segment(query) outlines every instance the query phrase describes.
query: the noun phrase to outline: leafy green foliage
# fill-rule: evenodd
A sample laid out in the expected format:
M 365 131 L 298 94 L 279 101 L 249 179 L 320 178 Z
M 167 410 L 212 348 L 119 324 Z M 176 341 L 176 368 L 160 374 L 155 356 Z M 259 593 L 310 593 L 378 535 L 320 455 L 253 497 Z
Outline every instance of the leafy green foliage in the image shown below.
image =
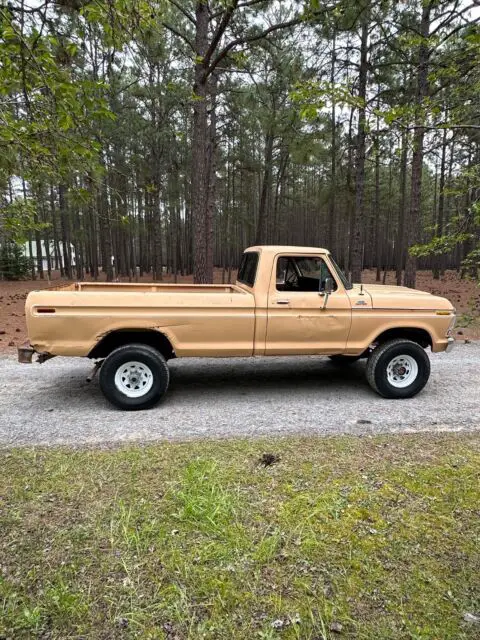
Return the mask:
M 480 281 L 480 200 L 473 200 L 468 208 L 463 210 L 457 215 L 452 217 L 446 228 L 445 233 L 440 236 L 436 234 L 426 243 L 414 245 L 410 250 L 411 254 L 419 257 L 444 255 L 454 251 L 457 247 L 465 244 L 469 247 L 462 261 L 462 267 L 469 275 Z M 460 201 L 465 198 L 465 193 L 473 196 L 477 193 L 480 183 L 480 165 L 462 168 L 446 192 L 450 198 Z
M 49 227 L 49 223 L 41 223 L 36 220 L 36 202 L 32 199 L 27 200 L 17 197 L 0 209 L 0 228 L 1 236 L 6 239 L 15 243 L 20 243 L 25 241 L 31 232 L 36 231 L 40 231 Z
M 464 242 L 473 237 L 472 234 L 464 233 L 451 233 L 439 237 L 437 236 L 432 239 L 429 243 L 415 245 L 410 248 L 410 253 L 417 257 L 423 257 L 431 255 L 443 255 L 453 250 L 459 243 Z
M 87 143 L 86 138 L 93 123 L 111 115 L 104 93 L 104 87 L 100 81 L 87 77 L 79 77 L 75 74 L 74 63 L 79 55 L 78 43 L 72 38 L 39 29 L 38 23 L 33 20 L 28 24 L 21 20 L 16 12 L 3 8 L 1 12 L 0 31 L 0 99 L 5 105 L 0 117 L 0 146 L 8 151 L 0 159 L 0 167 L 9 172 L 26 177 L 54 177 L 67 175 L 76 169 L 90 167 L 97 159 L 99 147 L 95 141 Z
M 360 98 L 352 93 L 352 88 L 347 84 L 335 83 L 335 84 L 325 81 L 320 82 L 308 80 L 297 84 L 291 93 L 291 97 L 294 103 L 298 104 L 300 108 L 300 116 L 308 120 L 311 120 L 317 117 L 327 105 L 333 101 L 341 108 L 349 107 L 358 108 L 364 103 Z
M 32 266 L 32 260 L 24 255 L 22 247 L 13 241 L 5 241 L 0 247 L 0 278 L 8 280 L 20 280 L 29 277 Z

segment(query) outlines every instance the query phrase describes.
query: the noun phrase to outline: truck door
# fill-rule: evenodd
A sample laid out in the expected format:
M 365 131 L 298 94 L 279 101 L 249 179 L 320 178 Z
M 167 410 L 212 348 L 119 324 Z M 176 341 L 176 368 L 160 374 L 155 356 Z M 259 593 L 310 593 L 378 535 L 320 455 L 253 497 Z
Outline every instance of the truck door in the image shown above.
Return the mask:
M 345 348 L 351 323 L 351 306 L 347 293 L 338 277 L 322 255 L 280 254 L 274 259 L 269 291 L 266 345 L 266 355 L 341 353 Z M 325 289 L 328 282 L 327 277 L 332 279 L 333 290 L 327 297 Z

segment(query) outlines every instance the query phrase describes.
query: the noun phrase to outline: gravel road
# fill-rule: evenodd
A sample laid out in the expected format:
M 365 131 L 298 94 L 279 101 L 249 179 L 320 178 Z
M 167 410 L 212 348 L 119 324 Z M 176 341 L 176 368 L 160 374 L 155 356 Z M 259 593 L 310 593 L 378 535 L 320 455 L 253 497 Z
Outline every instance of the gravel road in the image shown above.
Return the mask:
M 121 442 L 234 436 L 251 437 L 297 433 L 334 434 L 370 434 L 442 430 L 455 431 L 480 429 L 480 343 L 458 344 L 451 354 L 432 354 L 432 374 L 428 385 L 421 394 L 410 400 L 396 401 L 381 399 L 366 384 L 363 361 L 343 369 L 336 368 L 325 358 L 314 357 L 253 359 L 186 359 L 171 362 L 171 386 L 165 401 L 152 410 L 132 413 L 118 411 L 106 403 L 96 380 L 88 385 L 85 379 L 92 365 L 87 360 L 58 358 L 44 364 L 20 365 L 12 356 L 0 358 L 0 447 L 33 445 L 115 443 Z

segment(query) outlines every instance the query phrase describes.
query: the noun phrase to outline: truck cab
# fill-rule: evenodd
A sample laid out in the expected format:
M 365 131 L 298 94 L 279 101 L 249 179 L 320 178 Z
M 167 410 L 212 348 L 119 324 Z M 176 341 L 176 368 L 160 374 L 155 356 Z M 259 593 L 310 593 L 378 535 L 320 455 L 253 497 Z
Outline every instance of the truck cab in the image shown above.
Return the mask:
M 415 337 L 423 347 L 430 346 L 433 351 L 444 351 L 451 342 L 448 330 L 454 316 L 454 309 L 448 300 L 423 292 L 403 287 L 351 284 L 326 249 L 307 247 L 257 246 L 246 249 L 239 270 L 237 284 L 255 296 L 256 321 L 254 355 L 289 355 L 293 354 L 361 356 L 387 332 L 392 337 Z

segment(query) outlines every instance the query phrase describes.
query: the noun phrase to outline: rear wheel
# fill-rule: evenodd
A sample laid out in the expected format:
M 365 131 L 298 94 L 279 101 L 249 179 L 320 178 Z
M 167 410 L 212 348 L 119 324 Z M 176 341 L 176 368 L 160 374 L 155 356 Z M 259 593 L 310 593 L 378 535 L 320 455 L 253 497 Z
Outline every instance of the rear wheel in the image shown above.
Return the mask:
M 168 389 L 169 381 L 169 370 L 164 358 L 155 348 L 142 344 L 123 345 L 116 349 L 107 357 L 100 370 L 100 387 L 107 400 L 117 407 L 126 410 L 138 410 L 151 408 L 161 399 Z
M 426 384 L 430 375 L 430 362 L 427 354 L 421 346 L 409 340 L 395 339 L 379 345 L 371 354 L 368 360 L 366 372 L 368 382 L 375 391 L 386 398 L 409 398 L 420 392 Z

